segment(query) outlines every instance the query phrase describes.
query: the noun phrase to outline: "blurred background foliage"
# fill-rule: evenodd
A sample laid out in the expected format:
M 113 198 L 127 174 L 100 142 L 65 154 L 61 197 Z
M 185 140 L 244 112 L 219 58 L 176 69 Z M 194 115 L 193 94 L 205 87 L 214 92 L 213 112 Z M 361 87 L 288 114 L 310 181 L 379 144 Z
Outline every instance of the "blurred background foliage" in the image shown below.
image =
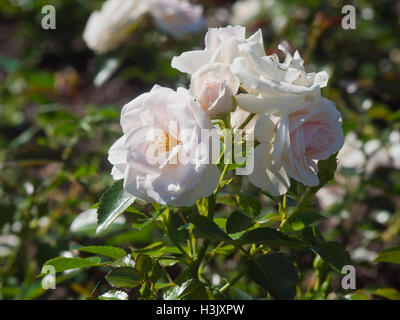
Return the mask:
M 57 278 L 57 289 L 45 291 L 36 277 L 45 261 L 60 255 L 69 256 L 76 254 L 69 249 L 74 245 L 116 245 L 123 248 L 142 247 L 160 240 L 160 234 L 151 224 L 143 228 L 131 224 L 127 215 L 101 236 L 94 237 L 95 214 L 87 210 L 84 221 L 74 221 L 79 214 L 92 206 L 112 180 L 107 155 L 108 148 L 120 135 L 119 114 L 123 105 L 156 83 L 174 88 L 188 83 L 188 79 L 170 67 L 170 58 L 184 51 L 203 46 L 204 33 L 178 41 L 156 29 L 150 20 L 145 20 L 122 47 L 105 55 L 95 56 L 85 45 L 81 37 L 89 14 L 103 3 L 99 0 L 0 0 L 0 299 L 83 299 L 97 296 L 109 289 L 103 268 L 91 269 L 85 272 L 67 272 Z M 249 34 L 262 28 L 267 54 L 277 52 L 277 46 L 282 40 L 301 53 L 309 72 L 324 69 L 331 75 L 328 87 L 322 90 L 325 96 L 335 101 L 344 118 L 344 132 L 356 140 L 356 150 L 345 154 L 344 158 L 353 158 L 357 151 L 364 161 L 353 166 L 340 166 L 336 180 L 320 191 L 314 204 L 328 217 L 318 227 L 326 239 L 339 241 L 350 252 L 357 271 L 357 291 L 345 291 L 340 287 L 341 276 L 333 273 L 320 298 L 374 299 L 398 297 L 400 288 L 400 268 L 398 264 L 371 262 L 383 249 L 400 245 L 400 184 L 398 135 L 400 115 L 400 2 L 396 0 L 353 1 L 319 0 L 292 1 L 260 0 L 260 7 L 255 12 L 235 1 L 201 0 L 210 27 L 237 23 L 247 25 Z M 225 275 L 230 277 L 239 261 L 235 254 L 214 260 L 209 277 L 217 285 Z M 303 290 L 315 285 L 312 255 L 301 255 L 298 267 L 304 273 Z M 41 25 L 41 8 L 48 4 L 54 5 L 57 11 L 57 30 L 42 30 Z M 358 12 L 356 30 L 344 30 L 341 26 L 343 4 L 353 4 Z M 244 298 L 244 290 L 254 297 L 263 297 L 263 292 L 254 284 L 249 286 L 244 278 L 231 298 Z M 278 210 L 266 196 L 258 194 L 266 213 Z M 241 189 L 256 193 L 245 178 L 237 184 Z M 217 216 L 224 217 L 230 209 L 219 203 Z M 179 275 L 180 265 L 168 267 L 171 278 Z M 373 165 L 367 162 L 380 153 Z

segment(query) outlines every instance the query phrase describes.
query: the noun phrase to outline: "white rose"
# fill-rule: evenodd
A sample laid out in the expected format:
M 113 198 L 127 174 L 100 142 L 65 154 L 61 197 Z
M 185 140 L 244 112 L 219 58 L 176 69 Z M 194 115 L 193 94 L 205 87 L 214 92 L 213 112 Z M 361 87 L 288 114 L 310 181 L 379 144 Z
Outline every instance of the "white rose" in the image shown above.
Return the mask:
M 91 15 L 88 20 L 83 34 L 83 38 L 89 48 L 98 53 L 101 54 L 117 48 L 129 35 L 141 16 L 148 11 L 148 1 L 138 0 L 107 0 L 103 5 L 100 11 L 94 11 Z
M 201 129 L 211 129 L 211 123 L 201 108 L 189 95 L 187 90 L 180 88 L 177 92 L 167 88 L 154 86 L 151 92 L 143 94 L 124 106 L 121 115 L 121 123 L 124 135 L 109 149 L 109 160 L 114 166 L 112 172 L 114 179 L 124 179 L 124 189 L 136 197 L 147 202 L 157 202 L 161 204 L 170 204 L 176 206 L 191 206 L 197 199 L 209 196 L 217 186 L 220 174 L 216 165 L 210 165 L 204 161 L 205 148 L 201 141 Z
M 191 79 L 190 92 L 199 102 L 202 107 L 210 118 L 216 118 L 224 116 L 231 112 L 234 106 L 233 96 L 237 93 L 240 84 L 238 79 L 232 73 L 228 64 L 215 63 L 215 64 L 206 65 L 194 73 Z
M 254 169 L 249 175 L 250 181 L 257 187 L 267 191 L 274 196 L 282 195 L 286 192 L 290 185 L 290 180 L 280 161 L 276 162 L 273 156 L 274 148 L 274 141 L 276 134 L 276 124 L 279 120 L 273 116 L 259 115 L 254 127 L 254 135 L 256 140 L 260 143 L 251 154 L 248 161 L 252 164 Z
M 241 85 L 250 95 L 243 95 L 238 98 L 246 101 L 242 103 L 253 104 L 250 102 L 255 101 L 259 107 L 266 104 L 276 108 L 281 108 L 293 102 L 289 96 L 303 96 L 318 95 L 322 87 L 326 86 L 329 77 L 327 73 L 323 71 L 318 73 L 306 73 L 303 64 L 304 62 L 296 50 L 293 58 L 281 44 L 278 48 L 286 54 L 285 62 L 280 63 L 278 56 L 275 54 L 268 56 L 259 56 L 257 51 L 255 51 L 250 47 L 244 48 L 249 54 L 245 57 L 238 57 L 233 63 L 231 67 L 234 74 L 239 78 Z M 255 105 L 250 112 L 254 112 L 259 113 Z M 260 100 L 261 95 L 264 98 Z
M 288 114 L 279 117 L 263 115 L 258 119 L 255 128 L 255 138 L 261 142 L 254 152 L 255 169 L 249 177 L 253 184 L 275 195 L 284 194 L 289 186 L 289 176 L 308 186 L 317 186 L 319 182 L 317 161 L 326 159 L 331 155 L 340 150 L 344 142 L 341 114 L 336 108 L 333 102 L 322 97 L 317 97 L 294 107 Z
M 235 58 L 245 55 L 246 57 L 248 50 L 259 56 L 265 55 L 261 30 L 258 31 L 246 40 L 245 35 L 245 28 L 240 26 L 228 26 L 224 28 L 209 28 L 209 29 L 205 37 L 205 49 L 186 52 L 182 53 L 180 56 L 173 58 L 171 65 L 180 71 L 185 73 L 192 74 L 207 64 L 220 63 L 231 64 Z
M 158 27 L 162 30 L 170 34 L 177 39 L 181 39 L 188 34 L 197 32 L 205 27 L 205 22 L 203 18 L 203 7 L 200 5 L 192 5 L 186 0 L 150 0 L 150 13 L 153 17 Z

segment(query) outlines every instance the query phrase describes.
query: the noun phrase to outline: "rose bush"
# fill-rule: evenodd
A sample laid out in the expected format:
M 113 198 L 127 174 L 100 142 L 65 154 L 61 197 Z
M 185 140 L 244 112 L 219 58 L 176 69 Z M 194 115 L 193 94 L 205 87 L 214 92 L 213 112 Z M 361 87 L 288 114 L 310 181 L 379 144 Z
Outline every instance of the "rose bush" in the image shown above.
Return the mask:
M 266 289 L 276 299 L 292 299 L 296 294 L 298 271 L 288 259 L 275 252 L 276 247 L 293 247 L 317 253 L 336 271 L 348 262 L 349 255 L 339 244 L 325 241 L 310 224 L 321 217 L 316 213 L 301 211 L 309 206 L 310 197 L 331 179 L 336 168 L 336 154 L 342 146 L 344 140 L 341 115 L 334 103 L 321 95 L 321 88 L 327 85 L 328 77 L 327 72 L 307 73 L 297 50 L 293 56 L 280 45 L 285 55 L 285 61 L 280 63 L 277 54 L 266 56 L 261 30 L 246 39 L 244 26 L 230 26 L 223 28 L 210 28 L 205 37 L 205 49 L 186 52 L 172 59 L 171 66 L 190 76 L 190 87 L 174 90 L 156 85 L 148 92 L 140 95 L 124 106 L 121 113 L 122 136 L 109 149 L 109 160 L 113 167 L 111 173 L 116 182 L 101 198 L 98 209 L 98 232 L 103 232 L 125 209 L 135 215 L 133 225 L 139 227 L 153 222 L 174 244 L 172 251 L 158 252 L 157 246 L 134 252 L 142 297 L 153 299 L 159 290 L 155 285 L 159 275 L 157 271 L 164 258 L 185 264 L 188 282 L 180 283 L 182 291 L 188 290 L 186 297 L 198 298 L 221 297 L 236 280 L 221 288 L 213 288 L 205 278 L 204 267 L 213 254 L 208 250 L 213 241 L 218 243 L 216 250 L 225 244 L 229 253 L 245 252 L 243 268 L 234 279 L 239 279 L 245 274 L 256 283 Z M 221 190 L 230 190 L 234 176 L 228 177 L 235 169 L 238 176 L 245 172 L 251 182 L 279 206 L 279 214 L 261 217 L 261 205 L 258 199 L 246 192 L 220 194 Z M 217 202 L 231 204 L 236 210 L 221 222 L 214 218 Z M 154 0 L 153 5 L 159 5 L 160 17 L 175 13 L 168 5 L 177 5 L 181 1 L 167 2 Z M 118 287 L 120 277 L 118 269 L 113 269 L 108 276 L 109 283 Z M 150 269 L 147 274 L 140 274 L 141 259 L 146 259 Z M 150 214 L 141 212 L 139 206 L 152 205 L 156 212 Z M 184 224 L 177 229 L 173 218 L 176 211 Z M 173 288 L 164 292 L 164 298 L 176 297 Z M 181 245 L 179 235 L 182 231 L 186 237 L 186 246 Z M 174 21 L 169 21 L 168 31 L 175 32 Z M 296 203 L 291 210 L 287 205 L 289 197 Z M 290 187 L 294 180 L 299 184 L 295 191 Z M 276 230 L 270 226 L 278 222 L 279 226 Z M 254 134 L 256 144 L 248 139 Z M 215 140 L 209 132 L 217 133 Z M 216 160 L 214 150 L 220 151 Z M 244 248 L 250 244 L 249 252 Z
M 342 13 L 340 0 L 315 1 L 225 0 L 159 0 L 125 1 L 89 0 L 47 1 L 9 0 L 0 3 L 0 65 L 0 300 L 52 300 L 56 299 L 97 300 L 157 299 L 152 305 L 163 305 L 162 299 L 255 299 L 263 310 L 270 305 L 266 300 L 280 299 L 317 300 L 399 299 L 400 227 L 400 114 L 399 109 L 400 49 L 398 1 L 352 1 L 357 11 L 356 29 L 344 30 L 339 22 L 350 17 Z M 192 50 L 209 51 L 209 59 L 189 61 L 195 71 L 187 74 L 171 67 L 171 60 Z M 192 104 L 213 131 L 211 151 L 203 150 L 202 141 L 191 132 L 205 131 L 201 121 L 193 121 Z M 92 50 L 82 42 L 83 31 L 93 11 L 98 13 L 89 33 Z M 264 42 L 257 53 L 248 41 L 255 32 Z M 316 75 L 324 69 L 329 75 L 328 85 L 317 84 Z M 345 143 L 336 156 L 334 141 L 340 141 L 342 116 Z M 127 116 L 123 113 L 121 130 L 121 108 L 134 103 Z M 205 175 L 209 165 L 217 167 L 212 178 Z M 349 275 L 341 274 L 343 264 L 355 266 L 346 269 Z M 143 304 L 135 303 L 135 317 Z M 179 207 L 177 201 L 187 201 L 188 206 Z M 216 185 L 200 187 L 214 179 Z M 176 117 L 169 109 L 182 111 Z M 344 286 L 354 281 L 355 289 Z M 143 3 L 145 13 L 136 10 Z M 194 191 L 192 200 L 185 194 Z M 327 160 L 318 160 L 332 152 Z M 204 23 L 204 30 L 194 31 Z M 189 166 L 201 159 L 198 166 Z M 207 27 L 211 28 L 206 42 Z M 193 152 L 178 152 L 184 148 Z

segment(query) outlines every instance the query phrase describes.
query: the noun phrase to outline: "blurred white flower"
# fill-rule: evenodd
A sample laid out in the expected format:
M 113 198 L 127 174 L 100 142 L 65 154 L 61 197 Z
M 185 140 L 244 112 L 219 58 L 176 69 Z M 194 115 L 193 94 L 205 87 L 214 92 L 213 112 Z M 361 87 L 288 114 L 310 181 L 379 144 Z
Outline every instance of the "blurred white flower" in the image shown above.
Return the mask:
M 232 73 L 228 64 L 217 63 L 206 65 L 194 73 L 191 79 L 190 92 L 199 102 L 202 107 L 210 118 L 220 118 L 225 116 L 232 111 L 234 105 L 233 96 L 237 93 L 240 84 L 238 79 Z
M 400 131 L 392 131 L 389 136 L 389 141 L 390 145 L 388 150 L 392 161 L 395 168 L 400 169 Z
M 346 136 L 345 141 L 343 147 L 339 152 L 337 157 L 338 159 L 338 167 L 355 168 L 358 172 L 362 169 L 366 162 L 366 158 L 363 152 L 362 145 L 362 141 L 358 140 L 356 134 L 353 132 L 349 132 Z
M 88 20 L 83 34 L 83 38 L 89 48 L 97 53 L 101 54 L 117 48 L 129 35 L 137 23 L 139 18 L 149 10 L 149 2 L 141 0 L 107 0 L 102 6 L 101 11 L 94 11 L 91 15 Z
M 256 18 L 260 12 L 262 7 L 260 0 L 243 0 L 241 1 L 236 1 L 232 6 L 232 14 L 230 22 L 235 25 L 246 25 Z
M 10 255 L 14 249 L 16 247 L 19 245 L 20 241 L 19 237 L 13 234 L 3 234 L 5 235 L 0 235 L 0 257 L 4 257 Z
M 366 261 L 371 262 L 377 257 L 378 253 L 374 251 L 369 250 L 363 247 L 357 247 L 350 252 L 352 261 L 361 262 Z
M 315 194 L 317 198 L 318 202 L 320 206 L 324 211 L 328 209 L 333 205 L 342 202 L 346 193 L 346 191 L 342 188 L 336 185 L 329 185 L 322 188 Z
M 389 138 L 388 145 L 384 147 L 379 140 L 375 139 L 367 142 L 364 147 L 365 153 L 370 156 L 367 161 L 365 168 L 365 173 L 370 174 L 375 171 L 379 167 L 389 167 L 393 168 L 400 169 L 400 143 L 397 141 Z M 393 138 L 398 132 L 394 131 L 391 135 Z
M 150 4 L 150 13 L 155 20 L 156 25 L 162 30 L 170 34 L 175 38 L 180 39 L 189 34 L 198 32 L 205 27 L 205 21 L 203 18 L 203 7 L 200 5 L 195 5 L 191 4 L 186 0 L 149 0 Z
M 282 14 L 278 14 L 273 16 L 271 24 L 273 29 L 274 29 L 274 32 L 279 34 L 279 33 L 283 31 L 288 22 L 288 20 L 287 16 Z
M 147 202 L 157 202 L 161 204 L 170 204 L 176 206 L 188 206 L 193 204 L 197 199 L 209 196 L 218 184 L 220 173 L 217 165 L 208 165 L 208 151 L 201 142 L 201 129 L 211 129 L 212 125 L 201 106 L 190 96 L 187 90 L 180 88 L 176 91 L 155 85 L 149 93 L 143 94 L 124 106 L 121 115 L 121 123 L 124 135 L 109 149 L 109 160 L 114 166 L 112 172 L 114 179 L 124 179 L 124 189 L 136 197 Z
M 343 148 L 338 155 L 339 167 L 352 168 L 357 170 L 358 173 L 364 170 L 366 174 L 371 174 L 379 167 L 390 167 L 400 169 L 400 135 L 399 131 L 392 131 L 389 136 L 388 142 L 386 146 L 381 143 L 378 139 L 374 139 L 370 140 L 363 145 L 361 141 L 357 139 L 356 135 L 353 131 L 347 134 Z
M 230 22 L 233 24 L 243 25 L 247 25 L 254 21 L 257 17 L 264 14 L 269 12 L 275 3 L 275 0 L 241 0 L 235 2 L 232 6 L 232 14 Z

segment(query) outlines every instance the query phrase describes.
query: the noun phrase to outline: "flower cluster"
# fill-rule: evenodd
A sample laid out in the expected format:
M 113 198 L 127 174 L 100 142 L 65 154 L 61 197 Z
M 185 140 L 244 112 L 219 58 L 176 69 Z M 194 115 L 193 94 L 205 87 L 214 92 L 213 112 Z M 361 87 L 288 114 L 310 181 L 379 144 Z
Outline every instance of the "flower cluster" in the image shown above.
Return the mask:
M 219 182 L 220 172 L 215 163 L 205 163 L 202 159 L 209 158 L 209 150 L 200 139 L 202 130 L 228 123 L 229 129 L 244 128 L 253 132 L 258 145 L 254 150 L 250 150 L 247 161 L 253 169 L 249 175 L 250 182 L 275 196 L 287 193 L 292 178 L 308 186 L 319 185 L 317 160 L 324 160 L 340 150 L 344 141 L 341 116 L 333 102 L 321 96 L 321 88 L 327 85 L 328 77 L 326 72 L 306 73 L 303 62 L 297 50 L 293 56 L 282 46 L 277 47 L 286 55 L 282 63 L 276 54 L 266 56 L 261 30 L 246 39 L 244 26 L 229 26 L 224 28 L 210 28 L 205 37 L 205 49 L 186 52 L 172 59 L 172 67 L 191 75 L 190 89 L 180 88 L 176 91 L 156 85 L 151 91 L 138 97 L 124 107 L 122 111 L 121 120 L 124 135 L 110 148 L 109 161 L 114 165 L 112 173 L 115 179 L 124 179 L 124 189 L 141 200 L 177 206 L 189 206 L 198 199 L 212 194 Z M 189 161 L 180 161 L 181 157 Z
M 203 7 L 199 5 L 192 5 L 186 0 L 107 0 L 103 5 L 100 11 L 94 11 L 89 18 L 83 34 L 83 38 L 89 48 L 100 54 L 105 53 L 116 48 L 127 38 L 140 22 L 142 17 L 148 14 L 154 19 L 156 25 L 163 31 L 168 33 L 174 37 L 179 39 L 190 33 L 198 32 L 205 27 L 205 22 L 203 18 Z

